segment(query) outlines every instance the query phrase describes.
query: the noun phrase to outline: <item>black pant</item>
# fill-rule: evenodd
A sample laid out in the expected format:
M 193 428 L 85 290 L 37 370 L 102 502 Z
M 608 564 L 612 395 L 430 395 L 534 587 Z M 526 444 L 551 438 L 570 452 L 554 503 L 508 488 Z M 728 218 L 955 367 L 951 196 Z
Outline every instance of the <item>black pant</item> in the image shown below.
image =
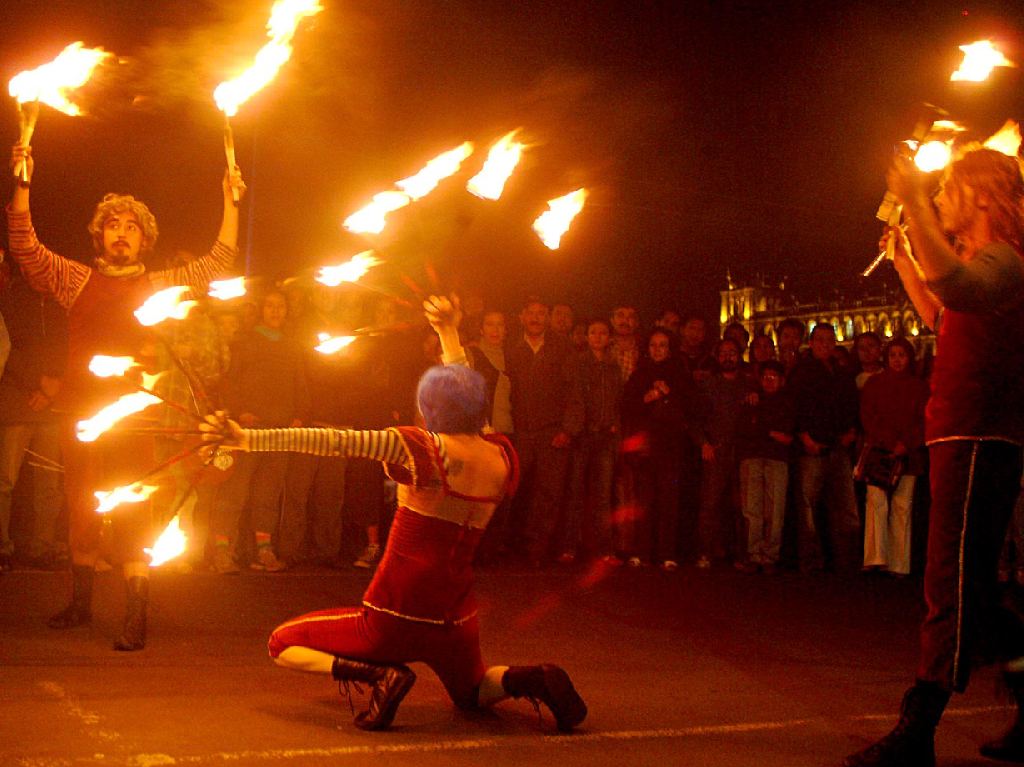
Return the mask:
M 1022 467 L 1022 447 L 1003 441 L 959 440 L 935 444 L 929 447 L 931 499 L 925 585 L 925 595 L 928 611 L 921 628 L 921 653 L 917 679 L 935 683 L 948 690 L 962 692 L 966 687 L 972 666 L 1024 656 L 1024 625 L 1019 616 L 999 604 L 997 573 L 999 556 L 1020 487 Z

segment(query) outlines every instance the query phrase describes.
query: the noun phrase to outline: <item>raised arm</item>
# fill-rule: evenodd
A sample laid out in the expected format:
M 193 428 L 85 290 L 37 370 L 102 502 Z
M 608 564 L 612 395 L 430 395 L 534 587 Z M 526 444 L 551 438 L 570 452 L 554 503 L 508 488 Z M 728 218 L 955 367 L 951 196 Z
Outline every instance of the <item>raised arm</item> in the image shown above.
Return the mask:
M 462 318 L 462 314 L 458 297 L 453 294 L 451 298 L 444 296 L 431 296 L 423 302 L 426 318 L 439 337 L 444 364 L 458 364 L 469 366 L 467 356 L 458 335 L 458 328 Z
M 222 182 L 223 202 L 222 222 L 216 240 L 208 254 L 184 266 L 155 273 L 150 280 L 158 287 L 167 287 L 175 285 L 188 285 L 200 292 L 205 292 L 210 281 L 227 271 L 232 266 L 237 255 L 237 246 L 239 227 L 239 212 L 238 205 L 233 198 L 232 189 L 238 188 L 240 199 L 244 194 L 246 188 L 237 165 L 230 175 L 226 172 Z
M 18 180 L 7 211 L 10 254 L 19 265 L 33 290 L 53 296 L 57 303 L 66 309 L 74 303 L 90 276 L 92 270 L 85 265 L 55 254 L 40 243 L 32 226 L 30 210 L 30 186 L 34 170 L 34 163 L 30 147 L 18 144 L 12 149 L 12 165 L 24 160 L 26 181 Z

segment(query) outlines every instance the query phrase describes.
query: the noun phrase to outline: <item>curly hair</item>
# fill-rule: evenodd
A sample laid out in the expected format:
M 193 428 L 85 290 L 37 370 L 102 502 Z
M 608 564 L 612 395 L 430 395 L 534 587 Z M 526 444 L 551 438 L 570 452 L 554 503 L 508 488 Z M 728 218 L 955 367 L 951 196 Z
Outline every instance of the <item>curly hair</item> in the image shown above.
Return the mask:
M 96 252 L 101 254 L 103 250 L 103 230 L 106 220 L 113 215 L 127 212 L 135 216 L 142 230 L 143 235 L 142 239 L 141 252 L 147 252 L 152 250 L 158 237 L 158 229 L 155 217 L 146 205 L 132 196 L 113 193 L 107 193 L 97 206 L 92 219 L 88 227 Z
M 1024 250 L 1024 178 L 1019 160 L 992 149 L 973 146 L 948 167 L 944 181 L 951 182 L 961 189 L 965 186 L 985 194 L 989 200 L 988 212 L 993 236 L 996 241 L 1009 244 L 1019 251 Z

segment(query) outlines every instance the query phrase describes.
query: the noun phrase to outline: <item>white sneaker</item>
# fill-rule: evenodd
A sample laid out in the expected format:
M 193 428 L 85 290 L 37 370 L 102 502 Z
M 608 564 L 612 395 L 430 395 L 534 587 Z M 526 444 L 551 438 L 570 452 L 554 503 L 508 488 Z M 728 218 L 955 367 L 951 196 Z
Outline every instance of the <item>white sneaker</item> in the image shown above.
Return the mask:
M 376 565 L 380 557 L 380 546 L 371 544 L 366 547 L 366 548 L 353 564 L 354 567 L 361 569 L 370 569 Z

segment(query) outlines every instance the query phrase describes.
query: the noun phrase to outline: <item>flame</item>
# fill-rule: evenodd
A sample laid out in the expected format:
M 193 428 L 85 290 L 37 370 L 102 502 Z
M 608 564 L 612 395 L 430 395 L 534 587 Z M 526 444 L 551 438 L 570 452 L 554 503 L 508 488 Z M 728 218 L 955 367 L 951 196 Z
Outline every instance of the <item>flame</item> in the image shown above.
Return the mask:
M 90 361 L 89 366 L 89 370 L 98 377 L 104 378 L 124 376 L 129 369 L 139 364 L 133 357 L 118 357 L 103 355 L 95 355 Z
M 103 408 L 95 415 L 90 418 L 78 422 L 76 426 L 78 440 L 84 442 L 92 442 L 124 418 L 163 401 L 158 397 L 147 392 L 140 391 L 124 395 L 113 403 Z
M 343 224 L 344 228 L 351 232 L 363 234 L 369 233 L 378 234 L 385 228 L 387 214 L 409 205 L 412 200 L 410 196 L 402 192 L 392 191 L 377 193 L 370 204 L 346 218 Z
M 1008 120 L 1003 127 L 984 142 L 985 147 L 998 151 L 1011 157 L 1016 157 L 1019 152 L 1022 139 L 1019 124 L 1012 120 Z
M 197 305 L 196 301 L 189 300 L 185 301 L 181 300 L 184 295 L 190 292 L 191 288 L 187 286 L 175 286 L 157 292 L 148 298 L 141 307 L 134 312 L 137 319 L 144 326 L 152 326 L 169 319 L 185 319 L 192 308 Z
M 1014 63 L 1007 59 L 1003 53 L 997 49 L 991 40 L 982 40 L 958 47 L 964 52 L 964 58 L 959 67 L 951 76 L 952 81 L 982 82 L 988 78 L 995 67 L 1016 67 Z
M 291 42 L 302 18 L 316 15 L 324 9 L 318 0 L 275 0 L 267 26 L 269 40 L 256 55 L 252 65 L 235 79 L 223 82 L 214 91 L 214 99 L 218 107 L 228 117 L 234 116 L 242 104 L 274 79 L 283 65 L 290 59 L 292 52 Z
M 322 332 L 318 334 L 319 343 L 314 350 L 323 354 L 333 354 L 348 346 L 355 340 L 356 336 L 343 336 L 331 337 L 328 333 Z
M 423 169 L 413 176 L 396 182 L 395 185 L 409 196 L 414 201 L 423 197 L 435 189 L 442 180 L 456 173 L 461 168 L 461 163 L 473 153 L 474 147 L 470 141 L 463 144 L 438 156 L 426 164 Z
M 144 548 L 144 552 L 151 557 L 149 567 L 157 567 L 179 556 L 186 551 L 188 538 L 180 527 L 179 515 L 175 515 L 167 526 L 157 539 L 152 548 Z
M 926 173 L 940 170 L 948 165 L 952 157 L 952 143 L 934 140 L 922 144 L 917 150 L 914 157 L 914 161 L 918 168 Z
M 373 251 L 368 250 L 354 256 L 348 261 L 341 264 L 324 266 L 320 268 L 315 278 L 317 282 L 329 287 L 335 287 L 344 282 L 356 282 L 371 268 L 379 265 L 383 262 L 373 256 Z
M 79 41 L 69 45 L 52 61 L 33 70 L 23 71 L 9 81 L 9 94 L 20 103 L 39 101 L 69 115 L 81 115 L 81 109 L 68 98 L 70 92 L 85 85 L 97 65 L 112 54 L 100 48 L 92 49 L 83 48 L 83 43 Z
M 96 510 L 99 513 L 107 513 L 123 503 L 138 503 L 146 500 L 159 488 L 156 486 L 136 484 L 118 487 L 110 491 L 95 491 L 94 496 L 98 499 L 99 504 Z
M 520 160 L 525 145 L 514 140 L 518 131 L 512 131 L 503 137 L 490 148 L 487 158 L 481 171 L 468 182 L 466 187 L 469 192 L 480 198 L 492 200 L 497 200 L 501 197 L 504 187 Z
M 208 296 L 216 299 L 225 301 L 246 296 L 245 277 L 238 277 L 236 278 L 214 281 L 209 284 Z
M 572 221 L 582 210 L 588 193 L 586 189 L 582 188 L 563 196 L 547 202 L 549 209 L 541 214 L 533 224 L 533 228 L 547 247 L 554 250 L 559 248 L 561 238 L 568 230 Z

